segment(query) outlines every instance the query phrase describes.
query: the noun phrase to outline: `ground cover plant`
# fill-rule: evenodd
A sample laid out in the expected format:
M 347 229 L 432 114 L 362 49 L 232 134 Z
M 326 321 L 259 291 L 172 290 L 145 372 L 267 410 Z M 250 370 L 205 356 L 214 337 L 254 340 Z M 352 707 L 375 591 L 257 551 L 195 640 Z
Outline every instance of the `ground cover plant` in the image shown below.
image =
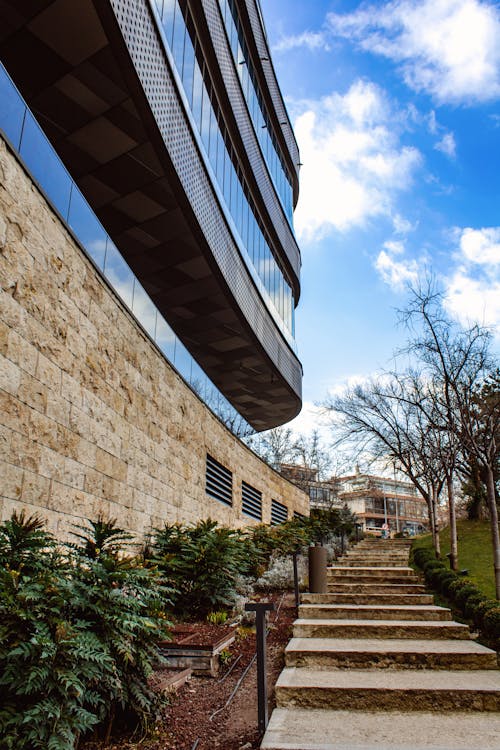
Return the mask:
M 477 584 L 476 580 L 468 576 L 458 574 L 449 569 L 449 565 L 441 560 L 437 560 L 429 536 L 415 541 L 412 550 L 412 559 L 414 564 L 423 571 L 427 584 L 435 591 L 479 631 L 482 640 L 488 645 L 496 650 L 500 650 L 500 604 L 497 600 L 492 598 Z M 476 571 L 481 569 L 476 560 Z
M 495 598 L 495 582 L 493 568 L 493 556 L 490 525 L 488 521 L 462 519 L 457 521 L 458 546 L 459 558 L 459 569 L 467 569 L 469 578 L 489 597 Z M 440 533 L 441 543 L 441 557 L 446 563 L 447 555 L 450 551 L 450 538 L 449 527 L 445 527 Z M 430 549 L 432 545 L 431 536 L 425 536 L 415 541 L 416 547 L 425 547 Z
M 145 724 L 157 709 L 157 697 L 148 687 L 148 677 L 158 656 L 156 643 L 169 636 L 164 613 L 165 591 L 157 571 L 138 566 L 135 559 L 123 554 L 124 533 L 111 522 L 98 521 L 79 533 L 79 543 L 59 547 L 40 519 L 21 513 L 0 525 L 0 747 L 4 750 L 73 750 L 82 735 L 99 725 L 105 727 L 104 734 L 109 735 L 115 713 L 121 710 Z

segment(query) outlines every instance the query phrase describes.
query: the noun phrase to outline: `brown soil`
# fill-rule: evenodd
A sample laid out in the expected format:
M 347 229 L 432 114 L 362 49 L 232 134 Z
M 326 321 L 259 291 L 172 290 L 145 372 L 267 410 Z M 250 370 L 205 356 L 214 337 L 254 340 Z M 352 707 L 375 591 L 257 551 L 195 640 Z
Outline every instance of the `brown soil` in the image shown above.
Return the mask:
M 233 750 L 253 750 L 259 747 L 261 738 L 257 726 L 257 689 L 254 630 L 240 628 L 236 639 L 229 648 L 231 660 L 222 667 L 217 678 L 203 677 L 191 677 L 190 681 L 171 696 L 169 705 L 164 709 L 155 728 L 148 737 L 133 741 L 126 739 L 112 742 L 106 750 Z M 267 644 L 268 686 L 271 712 L 273 702 L 273 687 L 283 666 L 283 651 L 291 636 L 291 626 L 296 616 L 293 594 L 280 594 L 265 597 L 275 602 L 276 611 L 270 613 Z M 228 625 L 211 626 L 210 635 L 217 639 L 216 628 L 224 635 Z M 100 750 L 102 744 L 88 743 L 80 750 Z

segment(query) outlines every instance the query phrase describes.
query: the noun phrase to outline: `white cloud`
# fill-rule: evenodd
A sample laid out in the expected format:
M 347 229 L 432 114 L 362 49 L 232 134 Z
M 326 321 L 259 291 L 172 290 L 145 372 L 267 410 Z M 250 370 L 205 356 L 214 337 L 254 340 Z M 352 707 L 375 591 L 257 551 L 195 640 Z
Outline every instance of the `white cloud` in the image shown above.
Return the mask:
M 390 2 L 368 5 L 349 14 L 330 13 L 327 17 L 328 27 L 333 35 L 354 41 L 363 49 L 398 62 L 406 84 L 414 90 L 427 92 L 440 103 L 466 103 L 494 100 L 500 96 L 500 12 L 493 3 L 477 0 L 394 0 Z
M 326 235 L 333 229 L 343 231 L 363 224 L 371 217 L 392 214 L 395 195 L 410 186 L 415 171 L 422 161 L 418 149 L 401 145 L 395 124 L 398 120 L 398 113 L 393 111 L 382 90 L 373 83 L 357 80 L 345 95 L 333 94 L 320 100 L 291 104 L 298 114 L 294 126 L 302 159 L 300 200 L 295 215 L 295 224 L 299 238 L 303 242 L 311 241 Z
M 462 232 L 460 238 L 460 249 L 465 259 L 475 264 L 496 266 L 500 265 L 500 227 L 491 227 L 477 230 L 470 228 L 465 228 Z
M 272 48 L 273 53 L 288 52 L 288 51 L 302 47 L 306 47 L 310 50 L 318 50 L 322 49 L 326 51 L 331 50 L 324 32 L 316 32 L 306 31 L 298 35 L 283 36 Z
M 447 133 L 435 144 L 434 148 L 439 151 L 440 151 L 452 159 L 456 158 L 456 142 L 453 133 Z
M 382 250 L 377 257 L 375 264 L 375 268 L 380 274 L 384 282 L 393 288 L 400 290 L 404 289 L 406 285 L 416 283 L 419 276 L 419 263 L 413 259 L 408 259 L 396 260 L 387 250 Z
M 454 231 L 454 235 L 457 246 L 457 265 L 454 271 L 446 280 L 446 306 L 452 315 L 465 324 L 474 321 L 494 327 L 500 337 L 500 227 L 489 227 L 480 229 L 466 228 Z
M 397 235 L 406 235 L 415 230 L 416 228 L 416 224 L 412 224 L 409 220 L 399 214 L 395 214 L 392 218 L 394 231 Z

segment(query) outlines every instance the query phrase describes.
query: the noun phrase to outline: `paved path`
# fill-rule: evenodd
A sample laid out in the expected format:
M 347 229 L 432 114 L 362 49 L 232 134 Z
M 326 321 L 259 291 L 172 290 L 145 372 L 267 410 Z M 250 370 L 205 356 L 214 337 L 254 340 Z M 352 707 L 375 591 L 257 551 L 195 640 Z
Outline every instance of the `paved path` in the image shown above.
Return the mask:
M 409 544 L 406 540 L 367 540 L 356 545 L 339 563 L 328 569 L 328 594 L 303 594 L 292 638 L 286 649 L 286 664 L 276 684 L 276 704 L 260 750 L 500 750 L 500 674 L 496 653 L 474 642 L 466 626 L 452 621 L 450 611 L 436 605 L 408 564 Z

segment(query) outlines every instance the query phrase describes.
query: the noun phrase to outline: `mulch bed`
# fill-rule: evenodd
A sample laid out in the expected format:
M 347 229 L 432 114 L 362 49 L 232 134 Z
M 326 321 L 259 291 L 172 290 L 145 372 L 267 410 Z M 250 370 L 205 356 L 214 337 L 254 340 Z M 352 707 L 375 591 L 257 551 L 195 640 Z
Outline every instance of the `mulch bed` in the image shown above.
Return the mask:
M 132 741 L 128 739 L 116 740 L 107 746 L 107 750 L 213 750 L 217 748 L 223 750 L 253 750 L 259 747 L 261 738 L 257 728 L 257 689 L 255 653 L 256 647 L 254 630 L 239 628 L 237 638 L 230 646 L 231 660 L 221 668 L 217 678 L 193 676 L 177 693 L 173 693 L 156 726 L 146 738 Z M 267 641 L 268 673 L 268 689 L 272 709 L 273 687 L 284 664 L 284 649 L 291 636 L 292 624 L 296 616 L 293 594 L 277 594 L 264 597 L 275 602 L 276 610 L 269 614 L 269 627 Z M 198 630 L 213 641 L 219 633 L 225 634 L 228 625 L 214 625 L 200 622 Z M 79 750 L 100 750 L 103 744 L 87 743 Z

